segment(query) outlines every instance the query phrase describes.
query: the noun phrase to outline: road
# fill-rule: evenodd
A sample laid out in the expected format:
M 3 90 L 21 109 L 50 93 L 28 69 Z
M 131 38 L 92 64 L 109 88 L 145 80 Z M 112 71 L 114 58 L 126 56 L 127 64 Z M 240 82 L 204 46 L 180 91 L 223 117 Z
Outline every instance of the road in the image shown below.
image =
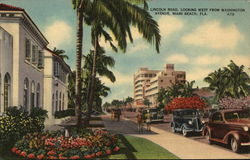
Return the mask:
M 171 127 L 170 125 L 172 116 L 170 115 L 164 117 L 164 122 L 160 122 L 158 123 L 154 122 L 152 125 L 152 126 L 165 131 L 171 132 Z M 189 135 L 188 138 L 204 143 L 208 145 L 209 145 L 207 141 L 204 137 L 199 134 L 191 134 L 193 135 Z M 136 113 L 134 112 L 123 112 L 122 114 L 124 118 L 127 118 L 135 122 L 136 122 Z M 211 146 L 216 147 L 225 150 L 233 152 L 234 151 L 231 151 L 230 147 L 226 145 L 218 143 L 215 143 L 215 144 Z M 250 156 L 250 147 L 243 147 L 241 153 L 238 153 L 249 158 Z M 177 135 L 182 136 L 182 134 L 180 133 L 174 133 Z

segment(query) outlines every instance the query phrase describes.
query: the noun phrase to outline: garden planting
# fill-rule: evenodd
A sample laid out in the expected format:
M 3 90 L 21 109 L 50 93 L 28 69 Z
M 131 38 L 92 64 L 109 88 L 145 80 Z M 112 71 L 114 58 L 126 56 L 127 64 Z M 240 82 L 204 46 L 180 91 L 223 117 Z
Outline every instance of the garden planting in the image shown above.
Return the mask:
M 173 99 L 165 108 L 166 110 L 183 109 L 202 109 L 206 107 L 204 106 L 206 106 L 204 101 L 199 97 L 197 96 L 193 96 L 195 97 L 181 97 Z
M 97 130 L 93 131 L 89 130 L 85 130 L 81 132 L 71 132 L 71 136 L 67 137 L 64 136 L 64 132 L 60 131 L 53 132 L 31 133 L 24 136 L 22 140 L 18 141 L 11 150 L 13 153 L 18 155 L 27 159 L 40 159 L 38 160 L 45 159 L 87 159 L 99 157 L 109 155 L 113 152 L 117 152 L 120 148 L 119 148 L 117 143 L 118 141 L 116 135 L 110 134 L 109 132 L 102 130 Z

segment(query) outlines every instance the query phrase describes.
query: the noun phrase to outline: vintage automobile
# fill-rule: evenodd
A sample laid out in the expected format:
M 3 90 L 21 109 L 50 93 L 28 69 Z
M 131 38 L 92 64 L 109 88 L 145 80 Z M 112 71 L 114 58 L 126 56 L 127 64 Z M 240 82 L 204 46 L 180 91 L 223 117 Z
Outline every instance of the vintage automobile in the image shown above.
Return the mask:
M 174 133 L 179 131 L 182 132 L 183 136 L 188 136 L 189 133 L 194 132 L 202 133 L 204 125 L 204 124 L 201 120 L 200 115 L 197 109 L 177 109 L 173 111 L 173 116 L 171 124 L 172 132 L 174 132 Z
M 209 117 L 209 120 L 204 130 L 203 134 L 211 145 L 214 142 L 218 142 L 230 145 L 232 150 L 235 152 L 239 152 L 241 147 L 244 146 L 250 146 L 250 114 L 249 110 L 239 109 L 232 109 L 228 110 L 221 110 L 214 113 Z
M 160 110 L 156 108 L 147 108 L 142 110 L 143 118 L 144 120 L 145 118 L 146 113 L 147 113 L 149 112 L 151 116 L 151 122 L 157 122 L 155 121 L 159 122 L 163 122 L 164 118 L 164 115 L 163 110 Z

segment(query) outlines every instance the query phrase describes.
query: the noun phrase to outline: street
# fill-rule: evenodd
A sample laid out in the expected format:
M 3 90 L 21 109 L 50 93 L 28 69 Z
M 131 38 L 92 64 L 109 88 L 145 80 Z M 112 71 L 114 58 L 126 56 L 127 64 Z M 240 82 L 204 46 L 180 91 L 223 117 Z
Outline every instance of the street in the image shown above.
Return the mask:
M 168 115 L 164 117 L 164 122 L 156 122 L 152 123 L 152 127 L 154 127 L 168 132 L 172 132 L 171 129 L 170 122 L 171 124 L 171 115 Z M 201 135 L 197 133 L 196 133 L 188 136 L 187 138 L 195 140 L 203 143 L 209 145 L 205 138 Z M 136 112 L 123 112 L 123 117 L 131 120 L 135 122 L 136 122 Z M 215 145 L 210 145 L 211 146 L 216 147 L 214 148 L 219 148 L 233 153 L 235 152 L 231 151 L 230 147 L 226 145 L 218 143 L 213 144 Z M 244 156 L 245 156 L 249 158 L 250 156 L 250 147 L 243 147 L 241 153 L 237 153 Z M 176 133 L 174 134 L 183 137 L 181 133 Z M 131 128 L 131 125 L 130 126 Z

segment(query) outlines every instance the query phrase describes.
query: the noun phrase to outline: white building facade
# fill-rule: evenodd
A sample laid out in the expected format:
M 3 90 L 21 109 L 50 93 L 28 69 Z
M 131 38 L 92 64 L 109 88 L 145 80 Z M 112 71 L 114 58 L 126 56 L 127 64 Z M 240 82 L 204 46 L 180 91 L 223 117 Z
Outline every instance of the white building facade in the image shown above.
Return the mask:
M 59 61 L 61 66 L 65 66 L 62 72 L 66 78 L 63 82 L 64 88 L 60 91 L 64 93 L 65 104 L 67 101 L 67 81 L 67 77 L 70 72 L 70 69 L 62 59 L 58 57 L 56 59 L 52 51 L 48 51 L 47 46 L 48 42 L 35 24 L 25 11 L 24 9 L 4 4 L 0 4 L 0 111 L 1 113 L 5 112 L 7 107 L 12 106 L 23 106 L 28 112 L 34 107 L 40 107 L 48 110 L 48 114 L 52 116 L 52 96 L 49 94 L 53 94 L 57 88 L 48 86 L 47 81 L 48 77 L 55 78 L 52 72 L 47 71 L 53 69 L 54 61 Z M 49 60 L 53 62 L 47 64 Z M 51 103 L 47 102 L 51 100 Z M 53 116 L 49 117 L 53 119 Z

